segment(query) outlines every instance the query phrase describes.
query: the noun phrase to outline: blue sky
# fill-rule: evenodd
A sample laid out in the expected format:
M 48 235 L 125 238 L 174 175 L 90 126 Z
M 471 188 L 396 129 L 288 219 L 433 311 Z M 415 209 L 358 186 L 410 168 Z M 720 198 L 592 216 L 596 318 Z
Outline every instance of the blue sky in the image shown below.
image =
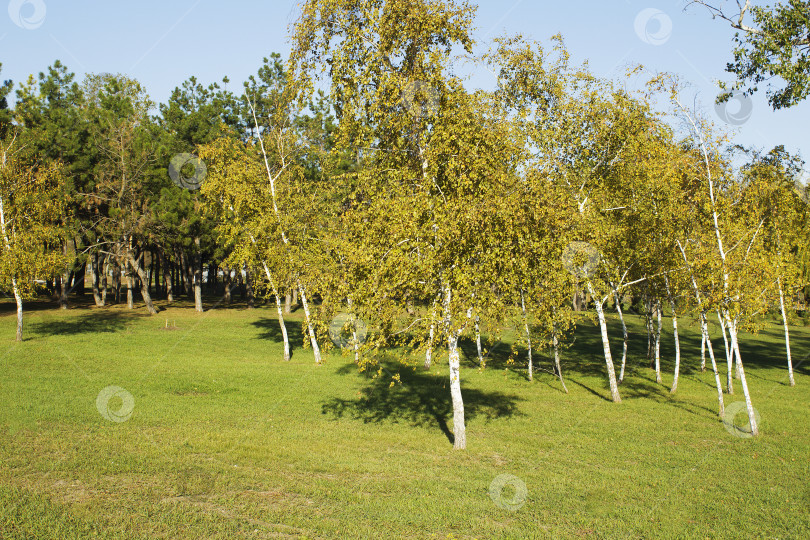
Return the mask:
M 2 78 L 20 82 L 59 59 L 80 77 L 89 72 L 122 72 L 143 82 L 154 101 L 165 101 L 174 87 L 193 74 L 205 84 L 229 76 L 234 90 L 241 88 L 241 81 L 258 69 L 262 58 L 273 52 L 288 53 L 289 25 L 297 18 L 297 0 L 187 0 L 122 2 L 91 0 L 2 0 L 0 14 L 0 61 L 3 65 Z M 627 66 L 640 63 L 652 71 L 671 71 L 692 84 L 694 93 L 717 124 L 726 125 L 713 109 L 717 79 L 730 80 L 723 67 L 731 57 L 733 31 L 724 22 L 716 21 L 695 5 L 684 11 L 685 1 L 626 0 L 560 1 L 538 0 L 479 1 L 476 36 L 482 47 L 496 35 L 518 33 L 546 43 L 551 35 L 561 32 L 575 61 L 588 61 L 594 74 L 620 79 Z M 780 143 L 810 160 L 810 100 L 786 111 L 772 112 L 762 93 L 751 100 L 751 117 L 739 126 L 727 125 L 736 132 L 736 142 L 766 150 Z M 470 79 L 471 86 L 490 86 L 493 78 L 485 72 L 477 72 Z M 736 114 L 738 103 L 731 103 L 728 110 Z

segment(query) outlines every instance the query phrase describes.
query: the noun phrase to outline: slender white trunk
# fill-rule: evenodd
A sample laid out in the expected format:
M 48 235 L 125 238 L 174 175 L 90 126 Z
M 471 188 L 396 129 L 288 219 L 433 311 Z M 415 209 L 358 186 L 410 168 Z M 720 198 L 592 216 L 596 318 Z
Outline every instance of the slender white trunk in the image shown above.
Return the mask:
M 322 362 L 320 350 L 317 341 L 316 336 L 310 314 L 309 305 L 306 296 L 304 288 L 300 280 L 298 280 L 297 287 L 300 295 L 302 307 L 303 307 L 311 343 L 316 363 L 321 364 Z
M 726 325 L 722 315 L 718 310 L 717 315 L 722 332 L 727 363 L 727 383 L 726 385 L 728 394 L 733 394 L 732 370 L 733 354 L 733 349 L 730 345 L 727 334 Z
M 284 360 L 288 362 L 291 358 L 289 339 L 284 319 L 279 292 L 274 280 L 265 261 L 262 261 L 262 266 L 276 300 L 277 312 L 279 323 L 283 338 L 284 346 Z M 253 244 L 256 245 L 256 240 L 251 233 L 250 237 Z
M 360 361 L 360 345 L 357 333 L 357 329 L 356 320 L 353 309 L 353 304 L 350 296 L 349 298 L 348 296 L 347 301 L 350 313 L 349 321 L 351 326 L 352 340 L 353 347 L 355 356 L 355 364 L 359 365 Z
M 754 436 L 758 435 L 758 427 L 755 414 L 746 380 L 739 347 L 736 323 L 730 316 L 729 311 L 724 311 L 724 315 L 726 320 L 733 349 L 736 355 L 737 365 L 739 370 L 740 380 L 743 389 L 751 430 L 751 434 Z
M 278 157 L 280 160 L 280 169 L 275 176 L 271 170 L 268 157 L 265 149 L 263 137 L 261 135 L 258 137 L 267 175 L 268 177 L 273 209 L 279 227 L 279 231 L 282 242 L 287 250 L 287 257 L 291 267 L 294 267 L 292 257 L 289 248 L 289 242 L 285 232 L 277 202 L 275 186 L 275 182 L 282 174 L 288 165 L 285 152 L 283 138 L 280 134 L 276 134 L 278 146 Z M 297 289 L 300 294 L 312 347 L 316 363 L 321 364 L 321 356 L 310 314 L 308 303 L 303 285 L 299 279 L 297 279 Z M 252 103 L 250 103 L 251 111 L 255 125 L 258 130 L 258 123 Z
M 604 300 L 598 299 L 589 280 L 587 286 L 590 294 L 594 301 L 600 326 L 601 333 L 606 364 L 611 392 L 612 400 L 616 403 L 621 402 L 614 366 L 611 353 L 609 339 L 603 305 Z
M 708 322 L 705 311 L 702 306 L 702 302 L 699 288 L 695 277 L 690 266 L 691 280 L 695 297 L 700 313 L 700 318 L 703 354 L 705 355 L 705 348 L 708 348 L 714 373 L 719 405 L 718 414 L 721 420 L 725 415 L 722 385 L 712 345 L 710 340 Z M 688 267 L 689 262 L 685 251 L 678 241 L 679 248 Z
M 527 355 L 528 361 L 528 377 L 529 381 L 533 381 L 533 369 L 532 348 L 531 335 L 529 327 L 527 314 L 525 306 L 524 291 L 521 289 L 520 295 L 521 299 L 521 306 L 524 325 L 526 335 L 527 347 L 528 351 Z
M 778 281 L 780 304 L 780 310 L 781 310 L 784 328 L 787 362 L 789 373 L 789 378 L 790 386 L 795 386 L 792 361 L 791 356 L 789 329 L 785 307 L 783 290 L 781 283 L 781 278 Z
M 461 394 L 460 377 L 460 358 L 457 344 L 458 334 L 452 331 L 448 338 L 449 364 L 450 386 L 453 411 L 453 419 L 454 449 L 466 449 L 466 434 L 463 399 Z
M 268 279 L 271 289 L 276 300 L 277 313 L 280 327 L 282 333 L 284 346 L 284 360 L 288 362 L 291 358 L 289 339 L 283 315 L 282 306 L 279 292 L 277 288 L 267 265 L 266 262 L 262 261 L 263 268 Z
M 624 380 L 626 362 L 628 347 L 628 330 L 623 315 L 620 296 L 617 292 L 614 292 L 616 303 L 616 307 L 622 327 L 623 333 L 623 346 L 622 359 L 619 380 L 619 384 Z
M 707 346 L 710 357 L 715 379 L 718 396 L 719 407 L 718 414 L 721 419 L 725 417 L 723 394 L 722 385 L 713 350 L 709 336 L 707 319 L 705 313 L 702 312 L 700 317 L 701 326 L 701 330 L 704 337 L 704 342 Z
M 655 347 L 655 361 L 656 383 L 662 383 L 662 379 L 660 365 L 660 347 L 662 327 L 662 312 L 660 300 L 656 301 L 657 330 L 654 337 Z
M 666 288 L 671 310 L 675 349 L 675 358 L 674 377 L 673 384 L 671 388 L 671 393 L 676 392 L 679 379 L 680 361 L 680 347 L 676 308 L 669 286 L 668 278 L 665 275 Z
M 426 351 L 424 367 L 426 369 L 430 369 L 432 364 L 432 350 L 435 332 L 436 321 L 433 321 L 430 326 L 429 333 L 429 337 Z
M 23 309 L 22 298 L 19 291 L 16 278 L 12 278 L 12 287 L 17 309 L 17 320 L 16 337 L 16 341 L 21 342 L 23 339 Z
M 555 366 L 561 383 L 565 392 L 568 393 L 568 391 L 564 381 L 561 369 L 560 361 L 559 348 L 559 342 L 557 332 L 556 323 L 552 330 L 552 341 L 554 356 Z
M 460 357 L 458 349 L 458 332 L 452 329 L 452 318 L 450 313 L 452 291 L 449 285 L 444 284 L 445 295 L 444 304 L 444 326 L 447 333 L 448 344 L 450 385 L 453 415 L 454 449 L 466 449 L 466 432 L 463 401 L 460 383 Z
M 23 307 L 21 295 L 18 286 L 16 278 L 12 276 L 12 287 L 17 309 L 17 318 L 16 341 L 21 342 L 23 338 Z M 5 248 L 7 252 L 11 252 L 11 246 L 6 225 L 4 199 L 1 195 L 0 197 L 0 231 L 2 234 Z M 6 162 L 6 153 L 4 152 L 2 156 L 2 164 L 5 168 Z
M 474 326 L 475 331 L 477 352 L 480 367 L 484 368 L 484 361 L 482 349 L 480 329 L 480 316 L 476 315 Z

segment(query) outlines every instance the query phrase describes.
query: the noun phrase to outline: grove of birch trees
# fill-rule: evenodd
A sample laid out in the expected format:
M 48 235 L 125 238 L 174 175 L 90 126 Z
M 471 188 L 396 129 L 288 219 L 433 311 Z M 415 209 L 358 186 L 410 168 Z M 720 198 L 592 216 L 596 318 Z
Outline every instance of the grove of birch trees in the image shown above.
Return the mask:
M 791 385 L 795 384 L 788 329 L 808 291 L 808 211 L 802 160 L 779 147 L 766 151 L 741 148 L 695 104 L 689 88 L 672 75 L 651 73 L 639 66 L 626 74 L 638 87 L 597 77 L 571 60 L 561 35 L 541 44 L 519 36 L 501 36 L 483 50 L 474 40 L 475 7 L 455 0 L 306 0 L 291 33 L 291 56 L 270 55 L 238 93 L 190 78 L 157 108 L 139 82 L 124 75 L 92 74 L 80 83 L 60 62 L 17 86 L 14 107 L 5 100 L 13 85 L 0 86 L 0 287 L 13 293 L 18 305 L 18 341 L 23 339 L 23 299 L 49 293 L 64 309 L 89 279 L 95 306 L 119 303 L 151 313 L 185 295 L 202 312 L 205 292 L 218 305 L 241 293 L 249 307 L 266 300 L 277 316 L 286 362 L 291 354 L 288 314 L 293 303 L 301 303 L 305 341 L 316 363 L 325 361 L 330 322 L 340 320 L 350 336 L 348 351 L 361 370 L 376 371 L 382 355 L 394 355 L 412 367 L 444 365 L 452 404 L 454 448 L 466 448 L 463 371 L 470 362 L 485 370 L 488 338 L 514 331 L 516 364 L 532 379 L 540 349 L 549 351 L 555 375 L 565 393 L 565 365 L 578 360 L 562 353 L 578 325 L 597 324 L 601 335 L 606 389 L 612 402 L 620 403 L 628 356 L 627 309 L 643 315 L 647 325 L 648 356 L 658 382 L 676 393 L 683 364 L 713 371 L 720 419 L 727 395 L 739 392 L 745 398 L 752 435 L 758 433 L 753 397 L 747 385 L 740 335 L 761 328 L 767 317 L 777 316 L 785 334 L 784 366 Z M 458 71 L 469 64 L 492 72 L 498 81 L 489 90 L 473 89 Z M 702 336 L 701 355 L 680 348 L 678 329 L 696 321 Z M 661 343 L 665 314 L 674 340 L 674 371 L 662 373 Z M 460 340 L 474 341 L 478 355 L 463 362 Z M 623 332 L 612 336 L 607 322 L 614 312 Z M 710 327 L 721 329 L 722 341 L 711 337 Z

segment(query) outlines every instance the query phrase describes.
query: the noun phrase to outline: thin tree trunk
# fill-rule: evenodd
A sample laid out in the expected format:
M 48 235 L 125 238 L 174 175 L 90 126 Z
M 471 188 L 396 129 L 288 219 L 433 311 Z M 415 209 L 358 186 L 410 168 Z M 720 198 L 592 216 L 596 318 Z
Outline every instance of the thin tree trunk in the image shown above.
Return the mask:
M 99 255 L 96 250 L 93 254 L 88 257 L 88 264 L 91 276 L 92 286 L 92 291 L 94 302 L 97 307 L 103 307 L 104 303 L 101 297 L 99 289 Z
M 480 367 L 484 368 L 484 362 L 480 330 L 480 316 L 476 315 L 474 326 L 476 341 L 477 353 Z
M 102 262 L 101 275 L 102 276 L 101 281 L 102 288 L 101 291 L 101 297 L 102 305 L 106 305 L 106 299 L 108 291 L 108 282 L 109 260 L 109 255 L 104 257 L 104 262 Z
M 12 288 L 16 304 L 17 312 L 16 342 L 21 342 L 23 339 L 23 307 L 22 298 L 19 291 L 16 278 L 12 278 Z
M 203 312 L 202 291 L 202 263 L 200 249 L 200 238 L 198 237 L 194 239 L 194 241 L 196 247 L 193 259 L 194 268 L 193 269 L 193 282 L 195 305 L 195 310 L 198 312 Z
M 733 349 L 730 345 L 727 334 L 726 325 L 722 315 L 718 310 L 717 315 L 722 331 L 727 363 L 727 391 L 729 395 L 733 394 L 732 371 L 733 353 Z
M 628 332 L 621 305 L 621 299 L 618 292 L 614 292 L 616 304 L 616 309 L 622 326 L 623 334 L 623 346 L 622 359 L 619 379 L 619 383 L 623 382 L 624 377 L 628 347 Z
M 708 323 L 705 312 L 701 312 L 701 331 L 704 337 L 704 342 L 707 346 L 710 357 L 713 370 L 715 377 L 716 387 L 718 395 L 719 409 L 718 414 L 721 419 L 723 419 L 725 415 L 723 393 L 722 385 L 713 350 L 709 336 Z
M 660 347 L 662 327 L 662 312 L 660 300 L 656 300 L 656 304 L 657 330 L 654 337 L 655 351 L 655 361 L 656 383 L 662 383 L 662 379 L 660 365 Z
M 359 365 L 360 361 L 360 345 L 357 332 L 356 318 L 355 317 L 353 307 L 353 303 L 351 297 L 347 297 L 347 302 L 349 310 L 349 323 L 351 326 L 352 341 L 352 345 L 354 350 L 355 358 L 355 364 Z
M 121 276 L 122 270 L 119 263 L 118 258 L 110 256 L 110 260 L 113 270 L 112 278 L 115 298 L 115 303 L 118 304 L 121 302 Z
M 292 310 L 292 292 L 290 288 L 287 288 L 286 290 L 284 308 L 284 313 L 286 314 L 290 314 Z
M 298 290 L 295 288 L 293 288 L 292 295 L 292 306 L 295 307 L 298 305 Z
M 527 346 L 528 352 L 527 351 L 528 367 L 528 377 L 529 381 L 533 381 L 533 369 L 532 346 L 531 337 L 525 305 L 524 292 L 522 288 L 520 292 L 521 302 L 521 306 L 525 331 L 526 333 Z
M 248 309 L 253 309 L 255 304 L 254 292 L 253 285 L 253 279 L 250 267 L 246 264 L 244 265 L 245 273 L 245 283 L 247 299 L 247 305 Z
M 125 258 L 124 262 L 124 266 L 126 274 L 127 284 L 127 303 L 128 309 L 134 309 L 133 294 L 133 286 L 134 278 L 132 274 L 131 267 L 132 266 Z
M 561 369 L 559 350 L 559 344 L 557 328 L 555 323 L 552 330 L 552 342 L 554 355 L 555 367 L 561 383 L 565 392 L 568 393 L 568 391 L 564 381 Z
M 163 272 L 163 276 L 165 287 L 165 291 L 167 303 L 171 304 L 173 301 L 172 269 L 165 255 L 165 251 L 161 248 L 159 252 L 161 267 Z
M 647 342 L 648 346 L 647 351 L 647 359 L 650 360 L 650 367 L 654 367 L 654 338 L 653 321 L 654 313 L 652 300 L 647 297 L 645 299 L 645 324 L 647 332 Z
M 143 299 L 148 311 L 152 316 L 158 313 L 154 306 L 153 302 L 151 298 L 148 286 L 148 280 L 142 267 L 141 268 L 140 258 L 136 259 L 131 252 L 128 255 L 129 263 L 135 271 L 140 280 L 141 292 Z M 130 287 L 129 295 L 131 300 L 132 292 Z
M 231 286 L 232 284 L 231 273 L 231 269 L 227 266 L 223 267 L 224 274 L 223 279 L 224 289 L 224 293 L 223 297 L 225 301 L 225 303 L 230 305 L 232 302 Z
M 454 449 L 466 449 L 466 433 L 464 407 L 460 383 L 460 358 L 457 345 L 458 333 L 452 332 L 448 337 L 449 367 L 451 397 L 453 410 L 453 419 Z
M 262 261 L 262 265 L 271 288 L 271 290 L 276 300 L 277 313 L 284 344 L 284 361 L 290 361 L 291 357 L 289 339 L 284 319 L 280 296 L 279 292 L 277 288 L 267 265 L 266 262 Z
M 16 341 L 21 342 L 23 338 L 23 309 L 22 298 L 18 286 L 16 277 L 12 277 L 12 288 L 15 299 L 17 311 Z M 4 201 L 3 197 L 0 197 L 0 231 L 2 235 L 6 251 L 11 253 L 11 244 L 7 229 L 6 222 Z M 6 154 L 4 152 L 2 162 L 5 167 Z
M 317 365 L 322 363 L 321 355 L 310 313 L 309 306 L 303 286 L 300 280 L 298 280 L 298 291 L 300 295 L 302 306 L 304 310 L 307 325 L 311 344 Z
M 61 283 L 59 299 L 60 309 L 64 310 L 68 309 L 68 291 L 70 280 L 70 271 L 66 268 L 61 278 Z M 63 253 L 67 256 L 68 249 L 67 246 L 67 240 L 63 245 Z
M 790 386 L 795 386 L 795 382 L 794 378 L 790 344 L 789 327 L 785 308 L 783 291 L 781 283 L 781 279 L 778 279 L 778 283 L 780 303 L 780 308 L 782 316 L 784 328 L 787 362 L 789 373 L 789 380 Z
M 424 367 L 427 370 L 431 368 L 432 362 L 432 355 L 435 332 L 437 322 L 436 315 L 438 299 L 440 295 L 437 295 L 434 299 L 430 314 L 431 322 L 429 332 L 429 336 L 426 351 Z
M 675 363 L 673 384 L 671 388 L 671 393 L 676 392 L 679 380 L 680 362 L 681 353 L 677 320 L 677 315 L 675 302 L 670 291 L 668 278 L 665 275 L 665 280 L 670 307 L 671 308 L 673 329 L 675 348 Z
M 601 333 L 605 358 L 609 381 L 612 399 L 616 404 L 622 401 L 619 393 L 610 346 L 605 316 L 603 308 L 603 302 L 597 297 L 590 281 L 588 281 L 587 286 L 590 294 L 594 301 L 600 326 Z
M 749 423 L 751 427 L 751 434 L 754 436 L 758 435 L 759 431 L 752 402 L 746 380 L 739 347 L 737 332 L 736 321 L 732 320 L 728 311 L 725 311 L 724 314 L 728 328 L 732 344 L 733 349 L 736 355 L 736 359 L 740 377 L 740 382 L 742 386 L 749 418 Z

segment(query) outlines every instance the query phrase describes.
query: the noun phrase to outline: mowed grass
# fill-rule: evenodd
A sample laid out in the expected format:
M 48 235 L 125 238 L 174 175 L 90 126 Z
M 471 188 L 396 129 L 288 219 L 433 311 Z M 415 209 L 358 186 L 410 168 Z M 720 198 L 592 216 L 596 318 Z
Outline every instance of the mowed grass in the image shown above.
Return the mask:
M 682 319 L 684 365 L 678 393 L 670 395 L 673 350 L 670 332 L 664 334 L 664 385 L 657 384 L 646 357 L 646 338 L 640 318 L 631 315 L 630 372 L 621 387 L 622 404 L 610 403 L 597 327 L 583 320 L 573 347 L 563 353 L 563 367 L 570 393 L 563 394 L 545 352 L 537 355 L 538 372 L 534 382 L 526 381 L 524 360 L 507 365 L 509 344 L 494 346 L 486 370 L 477 369 L 472 344 L 466 343 L 462 380 L 467 416 L 468 450 L 455 452 L 450 441 L 452 422 L 445 353 L 429 372 L 388 361 L 378 379 L 359 372 L 350 358 L 333 351 L 319 367 L 303 344 L 299 315 L 292 315 L 293 360 L 283 363 L 274 309 L 218 308 L 199 315 L 185 305 L 168 309 L 154 317 L 119 306 L 101 309 L 78 307 L 64 312 L 34 303 L 26 316 L 26 341 L 15 344 L 12 305 L 3 303 L 0 332 L 0 538 L 515 538 L 638 537 L 797 538 L 810 536 L 810 498 L 808 413 L 810 332 L 802 326 L 792 327 L 797 387 L 788 387 L 781 328 L 773 324 L 756 336 L 743 336 L 743 354 L 754 404 L 761 416 L 761 437 L 734 437 L 719 420 L 712 372 L 699 370 L 700 342 L 695 324 Z M 105 418 L 96 407 L 98 394 L 111 384 L 125 389 L 135 399 L 131 417 L 119 423 Z M 520 479 L 491 494 L 490 485 L 503 474 Z M 620 330 L 611 320 L 615 355 L 621 353 Z M 104 410 L 114 417 L 123 400 L 114 396 Z M 738 380 L 735 395 L 725 397 L 727 406 L 743 399 Z M 402 384 L 389 384 L 397 372 Z

